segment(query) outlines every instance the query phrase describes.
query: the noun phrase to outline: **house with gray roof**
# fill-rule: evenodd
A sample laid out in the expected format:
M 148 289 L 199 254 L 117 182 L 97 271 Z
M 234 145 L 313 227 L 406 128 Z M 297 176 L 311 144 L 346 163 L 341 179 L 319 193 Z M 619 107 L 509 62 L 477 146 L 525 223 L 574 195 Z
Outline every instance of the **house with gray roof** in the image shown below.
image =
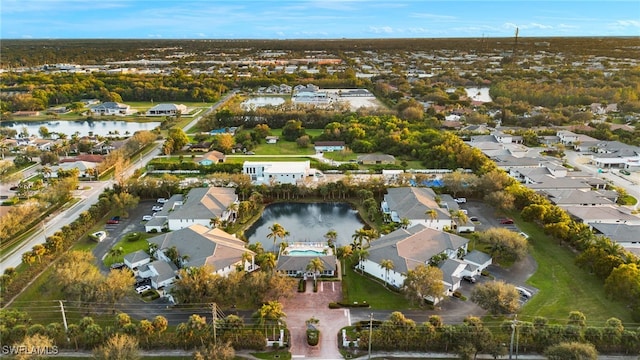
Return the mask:
M 235 271 L 239 268 L 249 272 L 256 269 L 254 259 L 255 253 L 245 247 L 245 242 L 217 228 L 212 229 L 199 224 L 194 224 L 189 227 L 159 235 L 148 239 L 149 243 L 157 246 L 156 258 L 170 261 L 166 254 L 166 250 L 175 247 L 181 259 L 181 267 L 197 267 L 208 266 L 212 268 L 214 273 L 225 276 Z
M 131 109 L 129 105 L 121 103 L 115 102 L 107 102 L 93 106 L 89 109 L 93 114 L 106 115 L 128 115 L 131 113 Z
M 187 106 L 180 104 L 165 103 L 161 104 L 158 104 L 146 111 L 146 116 L 175 116 L 178 114 L 186 114 L 188 111 Z
M 124 255 L 124 264 L 130 269 L 135 269 L 143 265 L 147 264 L 151 261 L 151 257 L 146 251 L 142 250 L 137 250 L 137 251 Z
M 446 227 L 452 228 L 453 223 L 450 214 L 447 209 L 441 208 L 436 201 L 436 194 L 431 188 L 423 187 L 400 187 L 398 188 L 389 188 L 381 204 L 382 212 L 388 216 L 391 221 L 399 223 L 404 219 L 408 219 L 411 226 L 420 224 L 438 230 L 442 230 Z
M 616 224 L 594 223 L 587 224 L 592 227 L 596 232 L 605 236 L 617 243 L 626 248 L 631 248 L 640 249 L 640 224 Z
M 560 206 L 596 206 L 615 205 L 615 201 L 617 200 L 617 192 L 605 191 L 601 192 L 599 191 L 568 189 L 548 189 L 543 191 L 542 191 L 553 204 Z
M 171 261 L 164 260 L 158 260 L 142 265 L 138 269 L 138 277 L 151 279 L 151 286 L 155 289 L 163 288 L 172 284 L 177 278 L 178 268 Z
M 235 188 L 217 187 L 192 188 L 182 201 L 181 205 L 173 207 L 167 215 L 167 226 L 169 230 L 176 230 L 185 228 L 195 224 L 199 224 L 205 226 L 211 226 L 211 220 L 216 218 L 222 221 L 235 221 L 236 213 L 232 205 L 238 203 L 238 197 L 235 193 Z
M 458 259 L 466 254 L 469 240 L 458 235 L 433 229 L 420 224 L 406 229 L 399 229 L 374 241 L 367 250 L 370 255 L 358 263 L 358 268 L 379 279 L 399 288 L 403 286 L 407 271 L 412 270 L 419 265 L 429 265 L 435 256 L 445 254 L 447 259 L 456 260 L 453 262 L 442 261 L 439 265 L 445 276 L 444 282 L 447 289 L 445 295 L 449 295 L 459 287 L 461 277 L 465 275 L 477 275 L 480 264 L 470 263 Z M 391 260 L 395 266 L 388 273 L 381 265 L 383 260 Z
M 633 214 L 625 208 L 617 206 L 597 206 L 593 207 L 581 206 L 563 206 L 562 208 L 571 216 L 578 221 L 592 226 L 593 223 L 618 224 L 623 224 L 640 225 L 640 217 Z

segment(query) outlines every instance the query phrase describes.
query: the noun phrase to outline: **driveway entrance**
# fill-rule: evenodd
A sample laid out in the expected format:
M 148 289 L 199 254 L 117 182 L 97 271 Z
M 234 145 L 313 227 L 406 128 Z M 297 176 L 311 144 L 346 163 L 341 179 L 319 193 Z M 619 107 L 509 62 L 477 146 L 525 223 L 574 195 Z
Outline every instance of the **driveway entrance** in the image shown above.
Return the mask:
M 291 333 L 291 341 L 290 352 L 294 358 L 317 359 L 343 359 L 338 349 L 337 335 L 341 328 L 348 325 L 350 316 L 348 309 L 328 309 L 329 302 L 339 302 L 342 298 L 342 283 L 337 281 L 327 282 L 319 282 L 317 294 L 313 292 L 313 280 L 307 280 L 307 291 L 303 293 L 296 293 L 291 298 L 282 300 L 283 309 L 287 316 L 285 320 Z M 306 321 L 313 317 L 320 321 L 316 326 L 320 331 L 320 343 L 316 346 L 308 346 L 306 339 Z

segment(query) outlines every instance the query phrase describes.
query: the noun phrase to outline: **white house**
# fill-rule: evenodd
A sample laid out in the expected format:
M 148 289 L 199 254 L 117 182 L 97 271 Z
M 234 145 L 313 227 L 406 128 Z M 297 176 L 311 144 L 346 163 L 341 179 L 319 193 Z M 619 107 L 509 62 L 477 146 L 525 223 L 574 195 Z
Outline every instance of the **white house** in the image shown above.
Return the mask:
M 51 173 L 49 176 L 53 178 L 58 178 L 58 171 L 67 171 L 77 169 L 79 178 L 86 178 L 90 176 L 94 177 L 93 173 L 93 169 L 97 167 L 96 163 L 84 161 L 77 161 L 73 162 L 63 162 L 58 166 L 51 168 Z
M 211 226 L 211 220 L 216 218 L 220 221 L 234 221 L 236 214 L 232 204 L 238 204 L 238 197 L 235 193 L 235 188 L 215 187 L 203 188 L 192 188 L 183 200 L 174 206 L 170 202 L 164 205 L 165 209 L 156 215 L 156 217 L 161 216 L 166 212 L 166 223 L 169 230 L 177 230 L 185 228 L 195 224 L 199 224 L 207 227 Z
M 146 113 L 147 116 L 175 116 L 179 113 L 182 114 L 186 114 L 188 111 L 187 106 L 180 104 L 158 104 L 153 107 L 149 109 Z
M 129 105 L 115 102 L 106 102 L 101 104 L 95 105 L 90 108 L 90 111 L 95 114 L 104 115 L 127 115 L 131 113 L 131 109 Z
M 267 162 L 245 161 L 243 165 L 243 174 L 247 174 L 255 184 L 290 184 L 295 185 L 303 181 L 307 177 L 313 175 L 310 165 L 310 161 L 288 162 Z
M 368 249 L 369 256 L 359 263 L 358 267 L 371 275 L 384 281 L 386 275 L 380 265 L 383 259 L 387 259 L 393 262 L 394 268 L 388 272 L 387 282 L 391 285 L 401 287 L 404 282 L 406 272 L 413 269 L 418 265 L 428 265 L 432 257 L 445 253 L 447 258 L 456 258 L 460 255 L 466 254 L 469 240 L 457 235 L 428 228 L 422 225 L 418 225 L 405 229 L 398 229 L 374 241 Z
M 451 217 L 448 210 L 441 208 L 439 204 L 435 201 L 436 195 L 432 189 L 424 187 L 400 187 L 398 188 L 389 188 L 381 205 L 382 212 L 389 216 L 389 220 L 400 224 L 403 218 L 409 220 L 409 226 L 421 224 L 428 227 L 442 231 L 445 227 L 452 228 L 453 224 Z
M 226 276 L 233 272 L 240 270 L 249 271 L 255 270 L 256 266 L 254 261 L 255 253 L 245 247 L 245 242 L 229 234 L 218 228 L 211 228 L 197 224 L 183 229 L 167 233 L 148 239 L 149 243 L 157 245 L 156 255 L 160 260 L 170 261 L 166 255 L 166 250 L 175 247 L 180 257 L 182 267 L 197 267 L 208 266 L 212 268 L 213 272 L 221 276 Z
M 138 267 L 138 276 L 142 278 L 151 278 L 151 286 L 155 289 L 159 289 L 171 285 L 176 279 L 178 269 L 172 262 L 165 259 L 161 259 L 142 265 Z
M 143 250 L 139 250 L 128 254 L 124 256 L 124 264 L 130 269 L 134 269 L 146 264 L 150 263 L 151 259 L 149 254 Z

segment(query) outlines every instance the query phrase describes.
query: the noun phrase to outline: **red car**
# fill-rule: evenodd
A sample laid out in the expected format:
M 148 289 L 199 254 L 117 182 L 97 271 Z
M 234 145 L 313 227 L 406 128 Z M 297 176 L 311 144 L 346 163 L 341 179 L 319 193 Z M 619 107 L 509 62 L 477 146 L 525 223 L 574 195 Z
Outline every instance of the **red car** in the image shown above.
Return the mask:
M 119 220 L 112 219 L 108 219 L 110 220 L 107 220 L 107 224 L 119 224 Z
M 506 218 L 508 219 L 504 219 L 500 220 L 500 224 L 507 225 L 514 224 L 514 221 L 512 219 Z

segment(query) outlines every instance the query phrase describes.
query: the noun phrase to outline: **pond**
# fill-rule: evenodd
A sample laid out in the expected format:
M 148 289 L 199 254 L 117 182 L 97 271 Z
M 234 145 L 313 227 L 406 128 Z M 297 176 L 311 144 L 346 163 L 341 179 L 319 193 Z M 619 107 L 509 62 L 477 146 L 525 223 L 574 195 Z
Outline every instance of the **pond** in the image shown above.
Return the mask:
M 268 97 L 264 96 L 262 97 L 254 97 L 247 100 L 241 103 L 241 107 L 245 110 L 249 110 L 254 109 L 258 107 L 269 106 L 276 106 L 285 103 L 285 99 L 281 97 Z
M 264 249 L 269 251 L 274 249 L 273 239 L 266 237 L 270 232 L 269 228 L 275 223 L 281 224 L 290 235 L 283 240 L 278 239 L 278 243 L 285 241 L 290 243 L 297 242 L 327 243 L 324 235 L 331 230 L 336 231 L 337 235 L 336 246 L 351 244 L 352 236 L 356 230 L 361 228 L 365 225 L 360 219 L 357 211 L 351 208 L 350 204 L 346 203 L 275 203 L 267 206 L 260 219 L 245 231 L 245 236 L 251 244 L 259 242 L 263 245 Z
M 113 120 L 88 121 L 90 120 L 69 121 L 51 120 L 49 121 L 6 121 L 0 122 L 0 127 L 5 127 L 14 128 L 19 134 L 25 126 L 30 135 L 40 136 L 39 129 L 43 126 L 47 128 L 49 132 L 61 133 L 65 134 L 69 137 L 77 132 L 79 136 L 89 136 L 91 132 L 95 136 L 124 135 L 127 133 L 133 134 L 137 131 L 144 130 L 152 130 L 161 125 L 161 122 L 133 122 Z

